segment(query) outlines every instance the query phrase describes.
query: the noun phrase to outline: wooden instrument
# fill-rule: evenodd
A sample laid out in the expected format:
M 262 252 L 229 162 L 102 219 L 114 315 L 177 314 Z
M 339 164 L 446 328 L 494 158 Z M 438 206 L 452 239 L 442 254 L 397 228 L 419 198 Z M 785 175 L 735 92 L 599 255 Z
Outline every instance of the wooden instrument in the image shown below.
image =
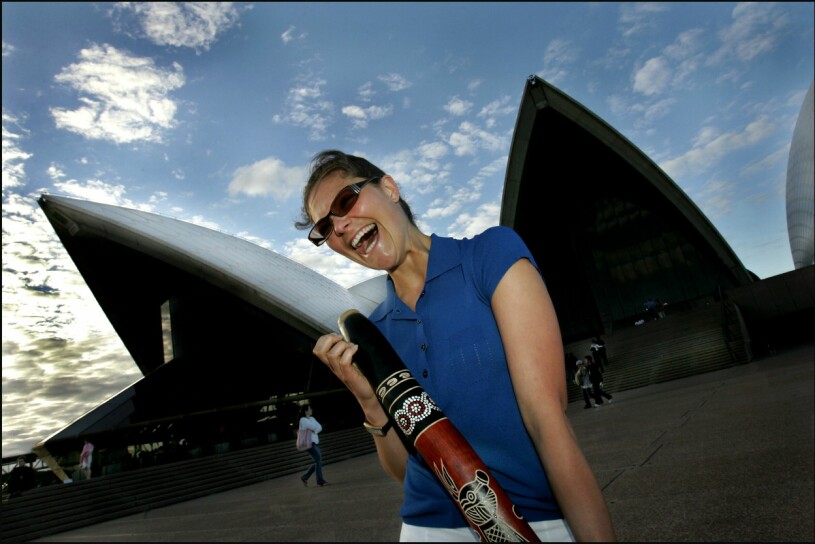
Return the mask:
M 412 375 L 388 341 L 375 325 L 357 310 L 352 309 L 343 313 L 338 320 L 339 328 L 345 340 L 358 345 L 359 349 L 355 356 L 355 364 L 371 385 L 400 438 L 409 451 L 417 451 L 447 490 L 469 524 L 478 534 L 482 542 L 540 542 L 539 538 L 524 519 L 474 450 Z

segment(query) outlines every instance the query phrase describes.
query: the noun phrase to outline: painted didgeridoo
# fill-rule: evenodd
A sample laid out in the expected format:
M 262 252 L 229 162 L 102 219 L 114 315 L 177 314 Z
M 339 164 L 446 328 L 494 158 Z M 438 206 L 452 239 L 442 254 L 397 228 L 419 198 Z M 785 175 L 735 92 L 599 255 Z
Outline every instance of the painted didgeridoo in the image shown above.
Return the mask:
M 415 379 L 385 337 L 373 323 L 354 308 L 343 313 L 337 322 L 345 340 L 360 346 L 354 358 L 356 366 L 369 382 L 402 441 L 408 449 L 417 451 L 449 493 L 469 524 L 478 534 L 482 542 L 539 542 L 540 540 L 523 517 L 517 513 L 510 499 L 475 451 Z

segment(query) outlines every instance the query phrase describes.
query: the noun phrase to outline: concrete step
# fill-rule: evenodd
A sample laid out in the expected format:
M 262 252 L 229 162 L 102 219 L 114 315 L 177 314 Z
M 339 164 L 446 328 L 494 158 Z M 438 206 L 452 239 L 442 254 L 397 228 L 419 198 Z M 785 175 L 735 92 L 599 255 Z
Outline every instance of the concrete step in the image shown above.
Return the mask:
M 747 362 L 751 359 L 749 347 L 742 336 L 736 312 L 729 307 L 717 304 L 697 308 L 669 316 L 665 319 L 648 322 L 643 325 L 619 330 L 605 337 L 609 362 L 604 371 L 604 389 L 612 394 L 618 392 L 712 371 Z M 590 339 L 564 346 L 565 351 L 571 351 L 580 358 L 589 353 Z M 567 387 L 569 403 L 582 400 L 582 389 L 570 382 Z

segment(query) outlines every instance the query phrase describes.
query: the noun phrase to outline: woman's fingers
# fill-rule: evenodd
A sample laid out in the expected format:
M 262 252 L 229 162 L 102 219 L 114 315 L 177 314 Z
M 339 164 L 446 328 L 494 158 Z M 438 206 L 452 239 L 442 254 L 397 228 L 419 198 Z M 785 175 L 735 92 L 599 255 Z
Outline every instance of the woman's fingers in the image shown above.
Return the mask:
M 331 333 L 319 338 L 312 352 L 354 393 L 366 396 L 370 387 L 364 377 L 353 364 L 353 359 L 358 350 L 358 345 L 347 342 L 339 335 Z

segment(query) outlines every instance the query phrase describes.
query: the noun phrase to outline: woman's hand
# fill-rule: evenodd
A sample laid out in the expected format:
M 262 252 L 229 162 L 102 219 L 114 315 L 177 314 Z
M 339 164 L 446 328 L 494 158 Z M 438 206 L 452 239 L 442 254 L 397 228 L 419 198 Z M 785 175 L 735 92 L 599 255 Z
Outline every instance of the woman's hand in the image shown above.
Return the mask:
M 360 404 L 364 408 L 378 402 L 372 388 L 367 380 L 353 362 L 353 357 L 358 350 L 358 346 L 345 341 L 339 334 L 329 333 L 319 338 L 312 352 L 332 371 L 357 399 Z
M 366 378 L 353 362 L 353 357 L 358 351 L 358 345 L 347 342 L 338 334 L 330 333 L 319 338 L 312 351 L 336 375 L 355 397 L 359 403 L 368 422 L 376 426 L 384 426 L 387 421 L 387 415 L 376 397 L 372 387 Z M 400 482 L 404 482 L 408 455 L 395 430 L 391 430 L 386 437 L 375 437 L 377 453 L 384 470 L 395 479 Z

